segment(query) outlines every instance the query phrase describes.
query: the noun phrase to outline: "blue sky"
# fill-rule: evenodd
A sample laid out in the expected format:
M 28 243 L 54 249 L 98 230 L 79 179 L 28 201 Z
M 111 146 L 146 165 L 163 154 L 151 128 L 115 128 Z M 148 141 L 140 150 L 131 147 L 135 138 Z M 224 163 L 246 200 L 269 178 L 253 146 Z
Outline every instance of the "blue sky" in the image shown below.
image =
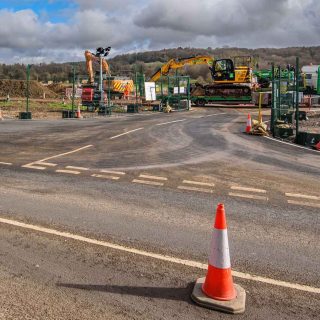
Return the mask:
M 252 48 L 263 47 L 320 46 L 320 0 L 198 0 L 194 1 L 170 0 L 53 0 L 46 1 L 32 0 L 0 0 L 0 63 L 29 63 L 75 61 L 83 60 L 83 53 L 85 49 L 93 50 L 98 47 L 112 46 L 111 56 L 123 53 L 179 47 L 210 47 L 214 48 L 223 46 Z
M 4 9 L 12 11 L 29 10 L 33 11 L 43 19 L 46 19 L 53 23 L 60 22 L 66 22 L 70 13 L 75 12 L 78 8 L 77 3 L 73 1 L 59 0 L 44 1 L 34 0 L 10 0 L 12 1 L 4 0 L 0 0 L 0 9 Z

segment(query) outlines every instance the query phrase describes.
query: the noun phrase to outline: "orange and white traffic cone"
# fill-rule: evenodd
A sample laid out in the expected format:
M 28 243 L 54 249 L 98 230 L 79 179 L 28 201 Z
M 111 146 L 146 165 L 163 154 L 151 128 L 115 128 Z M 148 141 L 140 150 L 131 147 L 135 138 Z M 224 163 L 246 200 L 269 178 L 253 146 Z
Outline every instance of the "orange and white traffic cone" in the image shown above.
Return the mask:
M 80 104 L 78 104 L 78 106 L 76 116 L 78 118 L 82 118 L 80 107 Z
M 239 313 L 243 313 L 245 310 L 245 303 L 246 295 L 244 289 L 239 286 L 234 284 L 231 272 L 231 267 L 229 251 L 226 217 L 223 203 L 219 204 L 217 208 L 211 243 L 211 251 L 209 257 L 208 271 L 207 272 L 206 278 L 201 278 L 197 280 L 191 297 L 195 302 L 204 307 L 234 314 Z
M 247 121 L 246 129 L 246 133 L 251 133 L 252 129 L 252 123 L 251 116 L 252 115 L 248 114 Z

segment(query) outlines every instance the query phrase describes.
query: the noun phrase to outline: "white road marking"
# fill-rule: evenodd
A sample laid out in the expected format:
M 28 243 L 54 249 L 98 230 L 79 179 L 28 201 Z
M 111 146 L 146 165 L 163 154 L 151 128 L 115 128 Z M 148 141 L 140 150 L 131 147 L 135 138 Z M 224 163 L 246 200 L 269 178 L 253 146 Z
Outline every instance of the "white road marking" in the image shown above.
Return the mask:
M 293 147 L 294 147 L 306 150 L 317 153 L 319 154 L 320 152 L 312 149 L 310 148 L 309 148 L 295 144 L 290 143 L 283 141 L 281 141 L 277 139 L 270 137 L 264 136 L 264 138 L 284 144 L 289 145 Z
M 182 185 L 178 186 L 178 189 L 192 191 L 194 191 L 208 193 L 213 193 L 213 190 L 202 188 L 193 187 L 185 186 L 180 186 Z
M 45 167 L 38 166 L 34 165 L 37 163 L 30 163 L 25 165 L 24 165 L 21 167 L 26 168 L 40 170 L 44 170 L 47 168 Z
M 77 175 L 81 173 L 80 171 L 66 170 L 56 170 L 57 173 L 64 173 Z
M 88 171 L 91 169 L 82 167 L 70 166 L 65 167 L 68 169 L 71 169 L 83 171 Z
M 39 162 L 43 162 L 48 160 L 60 157 L 71 154 L 93 147 L 93 145 L 88 145 L 83 147 L 67 152 L 63 153 L 53 156 L 37 161 L 39 164 Z
M 43 165 L 50 167 L 55 167 L 58 165 L 56 164 L 44 162 L 40 161 L 42 162 L 38 161 L 40 162 L 36 162 L 36 164 L 40 164 Z
M 320 200 L 320 197 L 316 196 L 308 195 L 300 194 L 286 193 L 284 194 L 288 197 L 299 198 L 313 200 Z
M 148 185 L 161 186 L 162 186 L 165 184 L 163 183 L 151 181 L 150 181 L 135 179 L 131 181 L 134 183 L 144 184 Z
M 234 193 L 230 192 L 229 195 L 230 196 L 244 198 L 252 199 L 257 200 L 263 200 L 268 201 L 268 198 L 263 196 L 254 195 L 246 194 Z
M 93 174 L 91 175 L 92 177 L 101 178 L 113 180 L 118 180 L 121 178 L 119 177 L 113 176 L 109 176 L 97 174 Z
M 120 175 L 124 175 L 127 173 L 123 172 L 116 171 L 104 170 L 100 170 L 100 172 L 105 173 L 113 174 Z
M 312 207 L 316 208 L 320 208 L 320 202 L 318 205 L 317 203 L 303 202 L 292 200 L 288 200 L 286 201 L 290 204 L 304 206 Z
M 165 177 L 157 176 L 150 175 L 140 174 L 139 177 L 141 178 L 153 179 L 155 180 L 166 181 L 169 180 Z
M 183 183 L 188 184 L 203 186 L 205 186 L 214 187 L 215 185 L 214 183 L 200 182 L 197 181 L 183 180 Z
M 11 166 L 12 164 L 13 163 L 1 162 L 0 163 L 2 165 L 6 165 Z
M 250 192 L 263 193 L 267 193 L 267 191 L 262 189 L 251 188 L 238 186 L 231 186 L 232 191 L 233 190 L 246 191 Z
M 214 114 L 202 116 L 202 118 L 210 117 L 220 115 L 225 115 L 228 113 L 221 113 L 217 114 Z
M 134 132 L 144 129 L 142 126 L 141 128 L 139 128 L 132 130 L 126 132 L 112 137 L 109 139 L 112 140 L 119 137 L 129 134 L 133 132 Z
M 38 232 L 52 235 L 67 239 L 70 239 L 107 248 L 119 251 L 151 258 L 163 261 L 182 265 L 207 271 L 208 265 L 197 261 L 183 259 L 151 252 L 129 247 L 123 246 L 109 242 L 94 239 L 85 237 L 67 232 L 64 232 L 39 226 L 8 219 L 0 218 L 0 223 Z M 320 288 L 304 285 L 258 276 L 236 271 L 232 271 L 233 276 L 235 277 L 244 279 L 282 287 L 311 293 L 320 294 Z
M 41 167 L 41 165 L 48 166 L 52 166 L 52 167 L 56 166 L 56 164 L 48 163 L 45 161 L 52 159 L 60 157 L 66 155 L 72 154 L 88 148 L 93 147 L 93 145 L 88 145 L 71 151 L 60 154 L 39 160 L 22 166 L 22 167 L 26 168 L 30 168 L 39 170 L 43 170 L 47 169 L 45 167 Z
M 156 124 L 156 126 L 160 126 L 164 125 L 169 124 L 180 122 L 186 121 L 188 119 L 180 119 L 182 120 L 178 120 L 167 122 Z

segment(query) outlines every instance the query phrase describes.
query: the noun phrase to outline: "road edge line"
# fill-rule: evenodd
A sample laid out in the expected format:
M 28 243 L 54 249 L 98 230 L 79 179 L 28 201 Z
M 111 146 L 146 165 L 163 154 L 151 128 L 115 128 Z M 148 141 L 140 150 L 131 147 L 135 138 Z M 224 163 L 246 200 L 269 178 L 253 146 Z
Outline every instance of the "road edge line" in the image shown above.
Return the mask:
M 14 220 L 4 218 L 0 218 L 0 223 L 35 231 L 43 233 L 71 239 L 113 249 L 124 252 L 131 253 L 152 258 L 159 260 L 178 264 L 201 269 L 207 270 L 208 265 L 195 261 L 177 258 L 170 256 L 149 252 L 108 242 L 85 237 L 67 232 L 64 232 L 53 229 L 25 223 Z M 250 274 L 236 271 L 231 271 L 234 277 L 260 282 L 277 286 L 284 287 L 301 291 L 320 294 L 320 288 L 283 281 Z

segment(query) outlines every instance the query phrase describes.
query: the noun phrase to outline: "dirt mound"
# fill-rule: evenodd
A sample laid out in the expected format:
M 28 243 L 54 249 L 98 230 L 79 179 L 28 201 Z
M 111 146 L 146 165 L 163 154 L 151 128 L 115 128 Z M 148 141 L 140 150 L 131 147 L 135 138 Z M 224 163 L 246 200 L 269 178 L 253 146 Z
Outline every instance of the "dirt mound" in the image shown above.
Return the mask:
M 26 95 L 27 82 L 26 81 L 18 80 L 0 80 L 0 97 L 5 97 L 9 94 L 10 97 L 25 97 Z M 45 93 L 45 98 L 57 98 L 58 96 L 57 94 L 46 87 L 40 84 L 39 82 L 35 81 L 30 81 L 29 86 L 30 99 L 31 98 L 43 98 Z
M 48 84 L 47 88 L 60 96 L 64 96 L 66 92 L 66 88 L 71 87 L 70 85 L 67 86 L 62 84 L 54 83 L 49 85 Z

